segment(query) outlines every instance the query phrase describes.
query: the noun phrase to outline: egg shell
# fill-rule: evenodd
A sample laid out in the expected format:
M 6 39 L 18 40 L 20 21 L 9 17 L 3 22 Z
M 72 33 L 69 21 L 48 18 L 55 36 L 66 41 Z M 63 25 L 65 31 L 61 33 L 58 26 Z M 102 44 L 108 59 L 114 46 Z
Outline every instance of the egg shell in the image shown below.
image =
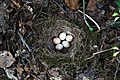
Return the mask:
M 58 38 L 57 37 L 53 38 L 53 40 L 54 44 L 58 44 L 62 41 Z
M 67 35 L 66 37 L 66 41 L 71 42 L 73 40 L 73 36 L 71 35 Z
M 58 44 L 55 46 L 56 50 L 62 50 L 63 49 L 63 45 L 62 44 Z
M 67 33 L 64 32 L 60 33 L 59 37 L 61 40 L 65 40 L 66 36 L 66 34 Z
M 63 40 L 62 45 L 66 48 L 70 47 L 70 43 L 68 41 L 64 41 Z

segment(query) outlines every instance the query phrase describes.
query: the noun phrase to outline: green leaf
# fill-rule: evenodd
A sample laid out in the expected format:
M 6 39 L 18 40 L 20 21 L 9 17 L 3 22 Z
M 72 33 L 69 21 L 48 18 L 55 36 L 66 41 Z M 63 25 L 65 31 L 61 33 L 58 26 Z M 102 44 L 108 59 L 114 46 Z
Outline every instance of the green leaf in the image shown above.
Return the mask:
M 119 0 L 115 3 L 119 6 L 120 6 L 120 0 Z
M 113 57 L 115 57 L 119 54 L 119 50 L 118 52 L 113 53 Z
M 112 16 L 114 17 L 120 15 L 118 13 L 114 12 Z
M 115 46 L 110 49 L 116 50 L 119 50 L 119 48 Z
M 118 20 L 120 17 L 115 17 L 114 22 Z
M 120 14 L 120 10 L 119 8 L 119 12 Z

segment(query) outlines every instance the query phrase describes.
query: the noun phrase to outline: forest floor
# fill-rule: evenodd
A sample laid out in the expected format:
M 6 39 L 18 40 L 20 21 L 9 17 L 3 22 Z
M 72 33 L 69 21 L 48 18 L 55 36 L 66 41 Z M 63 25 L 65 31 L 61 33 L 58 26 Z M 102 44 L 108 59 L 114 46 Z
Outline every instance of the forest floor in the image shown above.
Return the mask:
M 110 0 L 52 0 L 1 0 L 0 3 L 0 80 L 120 80 L 120 53 L 119 55 L 120 49 L 120 1 Z M 60 32 L 64 32 L 68 35 L 72 35 L 73 39 L 70 43 L 70 47 L 66 48 L 65 47 L 61 50 L 57 50 L 54 43 L 53 38 L 57 36 L 57 37 L 62 33 Z M 63 43 L 59 43 L 64 46 Z M 60 40 L 63 41 L 65 40 Z

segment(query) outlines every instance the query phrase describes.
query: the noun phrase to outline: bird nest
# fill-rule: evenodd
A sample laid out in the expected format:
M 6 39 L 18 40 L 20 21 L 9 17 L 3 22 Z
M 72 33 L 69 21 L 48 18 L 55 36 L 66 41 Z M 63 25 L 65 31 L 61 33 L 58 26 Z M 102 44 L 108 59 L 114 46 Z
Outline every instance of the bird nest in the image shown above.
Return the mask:
M 67 21 L 63 20 L 56 20 L 52 22 L 51 21 L 51 25 L 49 25 L 49 28 L 45 30 L 44 30 L 43 34 L 46 35 L 44 37 L 44 41 L 46 48 L 47 51 L 51 54 L 55 56 L 59 56 L 60 55 L 65 56 L 69 57 L 67 56 L 71 57 L 74 56 L 75 52 L 76 54 L 76 44 L 80 41 L 79 37 L 81 32 L 80 28 L 79 30 L 77 26 L 73 25 Z M 56 50 L 55 45 L 53 41 L 54 36 L 55 37 L 59 37 L 59 36 L 61 32 L 66 32 L 64 33 L 69 34 L 73 36 L 73 39 L 70 43 L 70 47 L 66 48 L 64 48 L 61 50 Z

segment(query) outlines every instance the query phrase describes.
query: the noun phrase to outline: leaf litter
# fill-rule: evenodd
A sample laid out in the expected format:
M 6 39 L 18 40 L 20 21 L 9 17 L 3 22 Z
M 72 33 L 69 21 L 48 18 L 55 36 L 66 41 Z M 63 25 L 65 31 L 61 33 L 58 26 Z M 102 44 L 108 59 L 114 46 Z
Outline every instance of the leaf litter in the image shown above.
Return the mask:
M 88 28 L 86 26 L 85 21 L 82 15 L 77 11 L 78 9 L 82 11 L 84 7 L 83 6 L 83 0 L 2 0 L 0 3 L 0 71 L 3 70 L 3 72 L 0 72 L 2 74 L 0 77 L 1 80 L 11 79 L 12 80 L 29 80 L 27 79 L 34 80 L 94 80 L 108 80 L 110 79 L 119 80 L 120 76 L 119 75 L 119 54 L 114 54 L 114 59 L 112 53 L 115 53 L 115 51 L 109 51 L 104 53 L 98 54 L 89 60 L 84 60 L 90 57 L 93 53 L 101 51 L 106 50 L 114 46 L 117 47 L 117 51 L 119 48 L 119 35 L 120 37 L 119 26 L 119 13 L 116 12 L 118 17 L 112 16 L 114 12 L 119 6 L 119 1 L 109 0 L 95 0 L 97 1 L 91 0 L 85 1 L 85 13 L 83 13 L 93 18 L 96 23 L 100 25 L 100 31 L 96 32 L 97 30 L 96 25 L 87 18 L 86 19 L 91 27 L 93 28 L 93 32 L 89 32 Z M 65 30 L 65 29 L 69 31 L 68 27 L 72 30 L 70 30 L 75 36 L 75 40 L 73 48 L 65 52 L 67 50 L 65 49 L 64 53 L 53 50 L 55 48 L 51 48 L 50 41 L 52 36 L 47 33 L 54 33 L 54 35 L 59 34 L 61 30 Z M 97 45 L 97 48 L 94 48 L 94 45 Z M 47 34 L 50 37 L 46 37 Z M 47 45 L 45 44 L 47 40 Z

